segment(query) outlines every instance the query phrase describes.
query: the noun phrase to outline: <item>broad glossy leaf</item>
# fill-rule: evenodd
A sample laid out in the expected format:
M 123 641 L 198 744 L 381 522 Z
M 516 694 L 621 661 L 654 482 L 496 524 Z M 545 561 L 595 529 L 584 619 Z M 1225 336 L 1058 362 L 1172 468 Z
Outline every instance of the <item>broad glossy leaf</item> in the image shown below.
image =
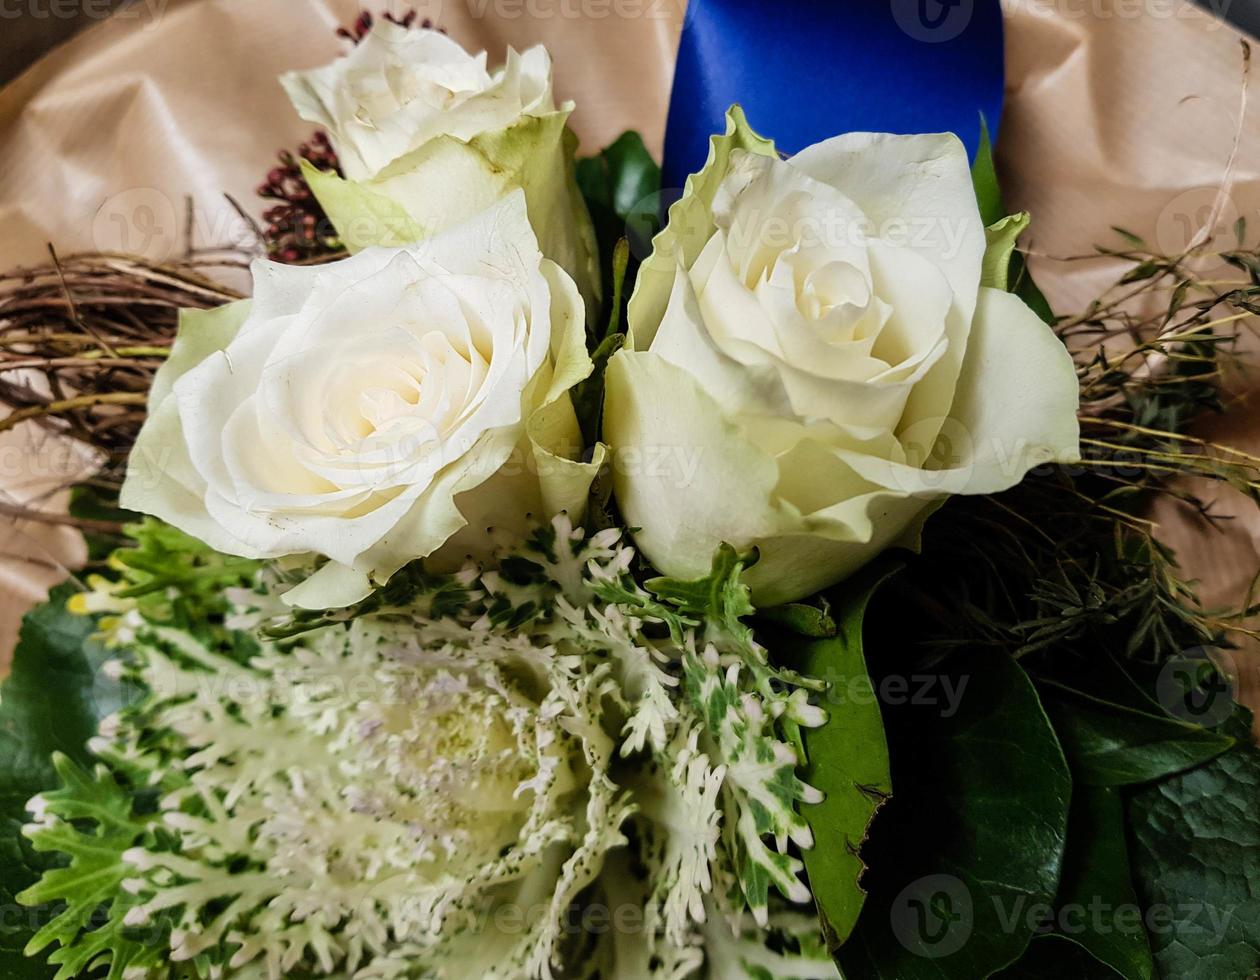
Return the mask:
M 1149 980 L 1155 974 L 1150 943 L 1133 883 L 1129 860 L 1123 803 L 1118 789 L 1076 786 L 1071 810 L 1068 848 L 1054 916 L 1055 928 L 1127 980 Z
M 86 742 L 95 733 L 101 713 L 111 707 L 95 684 L 98 668 L 108 654 L 89 639 L 96 627 L 92 619 L 67 613 L 64 601 L 77 590 L 68 583 L 53 590 L 48 601 L 28 614 L 23 622 L 10 674 L 0 691 L 0 901 L 9 914 L 0 925 L 0 976 L 21 980 L 53 975 L 45 963 L 23 957 L 22 948 L 49 917 L 43 910 L 21 908 L 13 896 L 33 883 L 50 862 L 34 852 L 19 830 L 26 821 L 26 804 L 35 795 L 58 784 L 52 756 L 57 751 L 86 762 Z
M 1035 931 L 1037 906 L 1051 904 L 1057 891 L 1066 842 L 1071 785 L 1066 760 L 1029 678 L 1010 657 L 994 653 L 968 653 L 951 658 L 938 668 L 962 698 L 948 704 L 907 697 L 902 705 L 886 705 L 885 719 L 891 750 L 894 799 L 880 812 L 862 856 L 870 868 L 865 882 L 871 893 L 853 935 L 837 956 L 845 975 L 864 980 L 980 980 L 1019 960 Z
M 1051 934 L 1035 938 L 1030 944 L 1025 954 L 1017 963 L 995 975 L 995 980 L 1117 980 L 1118 974 L 1094 958 L 1080 946 L 1061 936 Z
M 634 212 L 635 208 L 660 190 L 661 175 L 660 168 L 649 153 L 640 134 L 629 130 L 596 156 L 580 160 L 577 169 L 578 184 L 587 201 L 607 209 L 624 221 Z
M 1150 931 L 1158 974 L 1164 980 L 1250 980 L 1260 972 L 1260 751 L 1249 741 L 1250 715 L 1241 709 L 1225 728 L 1239 743 L 1209 763 L 1143 789 L 1130 798 L 1127 811 L 1133 845 L 1132 858 L 1139 894 L 1147 907 L 1156 910 L 1161 920 Z
M 659 226 L 661 172 L 638 133 L 631 131 L 624 134 L 598 155 L 578 161 L 576 173 L 577 184 L 586 202 L 594 224 L 600 257 L 600 268 L 605 284 L 611 282 L 615 274 L 615 251 L 622 238 L 629 238 L 634 256 L 645 256 L 651 249 L 651 238 Z M 612 290 L 606 289 L 605 322 L 622 314 L 624 302 L 618 304 L 611 296 Z M 638 264 L 638 260 L 632 260 L 626 274 L 624 296 L 628 298 L 632 291 Z M 601 336 L 596 335 L 593 342 L 598 343 Z
M 1168 717 L 1139 711 L 1127 706 L 1107 702 L 1057 684 L 1044 684 L 1041 689 L 1043 700 L 1078 780 L 1092 786 L 1126 786 L 1158 780 L 1206 762 L 1232 747 L 1234 740 L 1226 735 Z

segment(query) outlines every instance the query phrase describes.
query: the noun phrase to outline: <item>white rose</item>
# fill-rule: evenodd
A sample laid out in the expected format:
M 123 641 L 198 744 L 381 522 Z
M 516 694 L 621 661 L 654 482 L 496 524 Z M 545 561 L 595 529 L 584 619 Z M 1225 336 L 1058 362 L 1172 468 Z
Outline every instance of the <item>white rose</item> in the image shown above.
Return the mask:
M 964 147 L 953 135 L 899 136 L 854 133 L 823 142 L 784 162 L 735 109 L 704 170 L 691 178 L 641 272 L 629 312 L 630 341 L 609 365 L 604 435 L 614 451 L 614 488 L 628 526 L 641 528 L 637 543 L 663 573 L 686 577 L 703 575 L 718 544 L 759 548 L 760 560 L 747 572 L 756 600 L 764 606 L 797 599 L 843 579 L 889 546 L 916 547 L 926 517 L 950 494 L 986 494 L 1010 488 L 1037 464 L 1078 459 L 1078 385 L 1071 357 L 1055 335 L 1018 297 L 989 285 L 1023 222 L 1006 222 L 986 262 L 986 241 Z
M 598 261 L 592 224 L 574 177 L 576 139 L 566 127 L 572 103 L 557 109 L 552 94 L 552 67 L 549 53 L 539 45 L 520 54 L 509 48 L 506 64 L 490 72 L 485 52 L 473 56 L 439 31 L 403 27 L 383 20 L 346 56 L 315 70 L 286 74 L 281 81 L 301 116 L 326 128 L 347 179 L 306 166 L 307 180 L 350 250 L 375 245 L 401 245 L 424 238 L 476 214 L 517 188 L 525 190 L 530 217 L 545 255 L 568 271 L 591 304 L 599 295 Z
M 406 249 L 370 249 L 338 263 L 304 268 L 256 262 L 254 299 L 207 312 L 185 311 L 171 357 L 158 374 L 150 396 L 149 416 L 132 453 L 122 495 L 123 506 L 159 517 L 226 553 L 261 559 L 314 552 L 331 560 L 286 598 L 311 609 L 356 602 L 411 560 L 428 556 L 447 565 L 492 549 L 487 530 L 525 528 L 529 515 L 580 514 L 603 452 L 598 446 L 592 463 L 578 463 L 581 437 L 567 390 L 590 373 L 581 300 L 570 277 L 540 254 L 519 192 L 467 223 Z

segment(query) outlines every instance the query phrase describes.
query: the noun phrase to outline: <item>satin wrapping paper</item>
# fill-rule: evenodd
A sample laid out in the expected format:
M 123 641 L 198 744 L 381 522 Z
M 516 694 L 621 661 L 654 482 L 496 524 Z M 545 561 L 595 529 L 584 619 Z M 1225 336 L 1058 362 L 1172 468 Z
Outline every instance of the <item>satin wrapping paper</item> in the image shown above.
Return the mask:
M 185 197 L 193 197 L 197 246 L 248 239 L 248 228 L 222 196 L 227 191 L 257 216 L 264 208 L 252 193 L 281 146 L 296 146 L 312 129 L 294 115 L 274 76 L 329 61 L 343 46 L 333 29 L 354 19 L 359 5 L 343 0 L 141 0 L 122 16 L 100 23 L 44 59 L 0 93 L 0 265 L 43 262 L 49 240 L 61 251 L 124 248 L 167 259 L 183 251 Z M 1033 271 L 1058 310 L 1076 310 L 1115 276 L 1106 262 L 1068 263 L 1054 258 L 1087 252 L 1120 224 L 1172 251 L 1184 245 L 1207 213 L 1225 172 L 1237 125 L 1242 65 L 1238 32 L 1180 0 L 1007 0 L 1007 100 L 997 157 L 1009 207 L 1032 211 Z M 587 153 L 599 149 L 626 128 L 638 128 L 659 156 L 685 0 L 417 0 L 412 5 L 466 45 L 500 57 L 506 45 L 548 44 L 555 60 L 558 96 L 579 102 L 572 122 Z M 1240 516 L 1225 533 L 1206 530 L 1171 507 L 1160 509 L 1163 531 L 1212 604 L 1240 601 L 1260 563 L 1260 524 L 1250 504 L 1223 495 L 1218 508 Z M 0 526 L 0 649 L 10 649 L 20 612 L 82 557 L 73 533 L 8 523 Z M 47 436 L 18 432 L 0 446 L 0 499 L 45 493 L 57 483 L 46 471 L 72 457 L 32 449 Z M 1254 107 L 1244 122 L 1226 221 L 1245 213 L 1260 233 L 1260 128 Z M 1236 410 L 1213 426 L 1210 434 L 1244 448 L 1260 449 L 1260 426 L 1240 382 Z M 877 83 L 847 77 L 839 64 L 831 77 L 801 77 L 802 90 Z M 9 450 L 24 439 L 31 454 Z M 760 121 L 773 137 L 773 120 Z

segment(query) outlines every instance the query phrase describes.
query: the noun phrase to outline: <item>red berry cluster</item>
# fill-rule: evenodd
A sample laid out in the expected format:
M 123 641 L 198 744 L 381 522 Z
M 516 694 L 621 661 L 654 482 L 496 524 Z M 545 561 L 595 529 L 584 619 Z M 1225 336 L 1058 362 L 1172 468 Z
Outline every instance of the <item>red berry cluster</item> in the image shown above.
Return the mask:
M 325 134 L 318 131 L 309 141 L 300 145 L 296 156 L 286 149 L 278 153 L 279 165 L 272 169 L 257 190 L 259 197 L 278 202 L 264 213 L 264 238 L 269 256 L 278 262 L 291 263 L 311 260 L 340 251 L 341 247 L 334 228 L 302 175 L 300 160 L 307 160 L 321 170 L 342 174 L 337 156 Z
M 280 165 L 272 169 L 257 191 L 262 198 L 279 202 L 264 213 L 264 237 L 269 257 L 278 262 L 291 263 L 315 260 L 342 251 L 342 246 L 330 221 L 302 175 L 300 160 L 306 159 L 323 171 L 333 171 L 343 176 L 336 153 L 324 133 L 318 131 L 309 142 L 300 145 L 297 156 L 284 149 L 278 155 Z M 349 28 L 338 28 L 337 35 L 357 44 L 370 32 L 375 21 L 373 14 L 365 10 Z M 405 28 L 417 26 L 431 30 L 434 25 L 428 18 L 417 24 L 417 12 L 413 10 L 400 16 L 388 11 L 383 15 L 386 20 Z

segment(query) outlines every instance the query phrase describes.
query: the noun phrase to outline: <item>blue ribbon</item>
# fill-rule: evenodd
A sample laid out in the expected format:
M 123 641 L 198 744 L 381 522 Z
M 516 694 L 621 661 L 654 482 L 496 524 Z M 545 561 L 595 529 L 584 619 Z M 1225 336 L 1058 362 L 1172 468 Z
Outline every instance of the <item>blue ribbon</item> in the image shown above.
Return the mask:
M 742 103 L 752 127 L 789 153 L 850 130 L 902 133 L 955 131 L 974 154 L 982 115 L 993 129 L 1000 118 L 1004 80 L 1003 30 L 998 0 L 690 0 L 681 40 L 668 123 L 664 161 L 664 188 L 682 188 L 687 175 L 703 167 L 711 135 L 725 131 L 724 114 L 732 103 Z

